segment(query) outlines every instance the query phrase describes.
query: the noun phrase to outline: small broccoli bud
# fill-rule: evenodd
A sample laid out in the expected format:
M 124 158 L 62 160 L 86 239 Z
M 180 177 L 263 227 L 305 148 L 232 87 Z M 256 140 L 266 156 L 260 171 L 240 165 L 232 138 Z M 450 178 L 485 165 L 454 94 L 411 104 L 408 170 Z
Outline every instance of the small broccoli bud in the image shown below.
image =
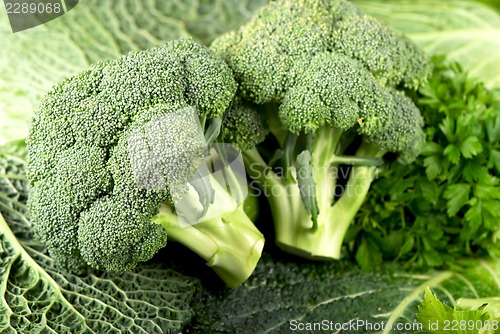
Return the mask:
M 112 196 L 106 196 L 95 201 L 88 210 L 84 211 L 80 217 L 78 231 L 78 245 L 82 256 L 90 266 L 112 272 L 121 272 L 133 270 L 138 262 L 146 261 L 161 248 L 165 247 L 167 240 L 167 231 L 159 225 L 151 222 L 151 218 L 156 213 L 139 210 L 125 200 Z
M 263 142 L 268 133 L 268 130 L 261 115 L 253 108 L 249 104 L 245 104 L 240 101 L 236 101 L 227 111 L 224 118 L 222 134 L 222 140 L 226 142 L 235 144 L 239 148 L 243 150 L 249 149 L 262 142 Z
M 223 112 L 227 109 L 228 105 L 227 101 L 232 99 L 236 90 L 232 73 L 227 70 L 227 66 L 216 57 L 214 56 L 213 52 L 200 44 L 194 43 L 181 39 L 172 42 L 172 49 L 177 56 L 178 61 L 182 64 L 185 75 L 185 91 L 186 102 L 190 105 L 195 107 L 199 112 L 201 117 L 213 118 L 222 116 Z
M 402 36 L 396 33 L 372 17 L 365 15 L 354 4 L 347 2 L 339 2 L 341 16 L 334 24 L 333 31 L 333 50 L 359 61 L 366 68 L 384 85 L 394 86 L 403 83 L 406 87 L 414 89 L 418 87 L 420 83 L 430 75 L 431 67 L 423 52 Z
M 72 196 L 71 204 L 77 209 L 84 210 L 86 206 L 83 204 L 94 200 L 111 189 L 112 181 L 111 176 L 106 167 L 107 161 L 107 150 L 96 146 L 89 146 L 84 144 L 82 145 L 76 145 L 60 152 L 54 171 L 54 175 L 57 176 L 57 183 L 62 184 L 71 192 Z
M 398 159 L 403 163 L 408 163 L 413 162 L 420 153 L 425 142 L 425 134 L 423 130 L 424 121 L 418 109 L 412 101 L 402 93 L 395 90 L 391 90 L 395 108 L 391 109 L 393 121 L 390 126 L 386 131 L 366 137 L 367 142 L 371 143 L 379 147 L 383 150 L 394 152 L 402 152 Z
M 42 240 L 46 247 L 52 250 L 51 255 L 57 265 L 66 268 L 71 268 L 72 271 L 80 274 L 86 272 L 87 268 L 87 264 L 80 255 L 76 238 L 75 238 L 78 226 L 73 223 L 75 219 L 72 205 L 73 201 L 71 195 L 65 187 L 52 178 L 47 178 L 38 182 L 36 187 L 32 188 L 29 199 L 28 204 L 30 208 L 31 221 L 44 221 L 34 231 L 36 239 Z

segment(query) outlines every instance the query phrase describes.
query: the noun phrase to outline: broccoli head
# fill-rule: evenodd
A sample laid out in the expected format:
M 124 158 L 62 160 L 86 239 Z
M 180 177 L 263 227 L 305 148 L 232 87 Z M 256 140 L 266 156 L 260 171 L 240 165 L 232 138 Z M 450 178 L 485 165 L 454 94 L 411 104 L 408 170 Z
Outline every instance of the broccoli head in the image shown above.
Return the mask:
M 73 272 L 82 273 L 90 267 L 115 272 L 131 271 L 137 263 L 150 259 L 170 239 L 182 242 L 207 260 L 209 265 L 231 286 L 238 285 L 250 275 L 260 256 L 264 238 L 243 211 L 243 206 L 233 200 L 213 177 L 206 178 L 208 185 L 193 192 L 189 182 L 203 164 L 207 150 L 206 130 L 216 134 L 220 131 L 220 119 L 232 100 L 237 87 L 230 69 L 207 48 L 187 39 L 180 39 L 145 51 L 128 53 L 120 58 L 92 65 L 89 69 L 58 84 L 44 97 L 33 118 L 27 145 L 27 175 L 32 188 L 32 195 L 28 203 L 36 236 L 45 244 L 57 264 Z M 192 198 L 192 204 L 202 204 L 203 209 L 224 203 L 224 209 L 208 220 L 183 228 L 173 207 L 180 198 Z
M 280 148 L 272 157 L 262 158 L 262 151 L 254 147 L 244 151 L 248 171 L 269 199 L 275 223 L 277 243 L 284 249 L 307 257 L 322 258 L 339 258 L 342 244 L 347 228 L 362 204 L 384 156 L 389 152 L 394 153 L 402 163 L 411 163 L 421 151 L 425 140 L 422 117 L 418 109 L 405 93 L 415 89 L 426 80 L 431 71 L 431 63 L 423 53 L 405 37 L 394 32 L 373 18 L 366 15 L 352 3 L 342 0 L 277 0 L 261 8 L 246 25 L 215 40 L 211 47 L 231 68 L 239 85 L 238 96 L 244 101 L 257 104 Z M 235 130 L 243 133 L 246 125 L 242 124 Z

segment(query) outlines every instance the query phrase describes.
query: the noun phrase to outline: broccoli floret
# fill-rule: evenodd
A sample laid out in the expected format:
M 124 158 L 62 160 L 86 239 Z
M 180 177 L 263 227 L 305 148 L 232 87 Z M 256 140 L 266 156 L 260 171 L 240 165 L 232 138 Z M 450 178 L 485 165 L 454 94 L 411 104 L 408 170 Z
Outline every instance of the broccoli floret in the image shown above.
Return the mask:
M 187 39 L 181 39 L 142 52 L 133 52 L 116 59 L 92 65 L 89 69 L 58 84 L 44 97 L 34 116 L 28 141 L 27 173 L 32 189 L 29 205 L 35 234 L 44 243 L 57 264 L 72 272 L 81 273 L 91 268 L 115 272 L 130 271 L 140 262 L 149 260 L 169 240 L 179 241 L 200 254 L 230 287 L 240 284 L 251 274 L 260 256 L 264 238 L 244 212 L 242 200 L 228 194 L 228 190 L 212 175 L 204 175 L 202 188 L 193 180 L 203 165 L 208 151 L 205 131 L 217 134 L 220 130 L 220 119 L 232 100 L 237 87 L 230 69 L 207 48 Z M 202 207 L 195 224 L 184 228 L 177 215 L 177 202 L 187 199 L 188 204 Z M 208 211 L 211 217 L 201 220 Z
M 234 104 L 225 112 L 223 123 L 222 138 L 224 142 L 232 143 L 242 150 L 246 150 L 251 149 L 264 141 L 269 132 L 265 124 L 263 117 L 258 113 L 253 105 L 243 102 L 239 99 L 235 99 Z
M 211 47 L 231 68 L 239 85 L 238 95 L 244 101 L 258 104 L 280 148 L 271 156 L 262 148 L 248 148 L 244 153 L 247 170 L 269 200 L 275 224 L 277 245 L 288 251 L 307 257 L 326 259 L 340 257 L 342 244 L 347 229 L 363 202 L 385 154 L 389 152 L 396 153 L 401 162 L 410 163 L 421 151 L 424 143 L 423 120 L 418 109 L 404 91 L 416 88 L 426 80 L 431 71 L 430 62 L 422 52 L 404 37 L 399 35 L 364 13 L 352 3 L 341 0 L 330 1 L 316 0 L 278 0 L 260 9 L 246 25 L 215 40 Z M 238 133 L 245 133 L 247 124 L 243 121 L 234 128 L 234 140 L 238 141 Z

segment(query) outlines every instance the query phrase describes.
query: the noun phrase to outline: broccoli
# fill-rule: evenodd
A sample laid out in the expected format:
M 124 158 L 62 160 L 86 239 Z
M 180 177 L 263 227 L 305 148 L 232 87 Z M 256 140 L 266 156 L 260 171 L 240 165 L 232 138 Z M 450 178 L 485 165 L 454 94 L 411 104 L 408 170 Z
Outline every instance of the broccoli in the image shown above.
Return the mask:
M 252 188 L 258 186 L 269 200 L 275 226 L 277 243 L 282 249 L 309 258 L 338 260 L 347 229 L 365 199 L 382 159 L 391 151 L 403 163 L 411 163 L 421 151 L 424 143 L 423 120 L 418 109 L 404 91 L 414 91 L 431 73 L 430 62 L 423 53 L 404 37 L 397 34 L 365 14 L 354 5 L 346 1 L 277 0 L 260 9 L 246 25 L 215 40 L 211 47 L 231 68 L 239 85 L 238 97 L 258 105 L 279 148 L 274 154 L 265 150 L 270 147 L 247 147 L 244 154 L 247 171 L 253 179 Z M 232 130 L 241 133 L 255 125 L 246 125 L 243 119 Z
M 179 241 L 202 257 L 229 286 L 237 286 L 250 275 L 259 259 L 263 245 L 263 237 L 244 211 L 239 188 L 228 189 L 204 168 L 207 157 L 207 147 L 220 132 L 221 117 L 232 101 L 237 87 L 230 69 L 207 48 L 187 39 L 180 39 L 145 51 L 128 53 L 120 58 L 92 65 L 89 69 L 58 84 L 43 98 L 33 118 L 27 145 L 27 176 L 33 191 L 28 204 L 35 234 L 46 246 L 57 265 L 77 274 L 93 268 L 118 273 L 132 270 L 140 262 L 147 261 L 170 240 Z M 182 223 L 175 204 L 182 200 L 193 207 L 187 214 L 197 219 L 210 212 L 209 219 L 185 227 Z

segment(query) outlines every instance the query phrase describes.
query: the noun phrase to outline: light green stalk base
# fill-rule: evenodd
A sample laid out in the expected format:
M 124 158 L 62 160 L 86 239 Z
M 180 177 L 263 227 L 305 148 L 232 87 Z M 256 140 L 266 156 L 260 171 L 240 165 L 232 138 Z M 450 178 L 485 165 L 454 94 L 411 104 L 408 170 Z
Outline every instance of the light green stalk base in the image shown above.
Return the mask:
M 347 231 L 356 214 L 360 208 L 367 194 L 374 177 L 376 168 L 372 167 L 357 166 L 353 168 L 348 184 L 344 194 L 334 205 L 319 211 L 317 229 L 313 228 L 308 215 L 302 210 L 307 215 L 306 219 L 297 216 L 285 218 L 280 215 L 276 224 L 280 226 L 276 231 L 276 242 L 279 247 L 288 252 L 303 257 L 317 260 L 340 259 L 343 241 Z
M 340 259 L 343 240 L 350 225 L 365 199 L 376 173 L 376 166 L 360 166 L 355 164 L 364 159 L 368 160 L 379 157 L 382 153 L 379 149 L 364 143 L 352 160 L 353 165 L 349 179 L 342 196 L 334 204 L 334 196 L 336 184 L 336 178 L 331 175 L 331 166 L 336 167 L 340 163 L 346 163 L 346 157 L 341 157 L 337 162 L 335 152 L 341 133 L 326 127 L 320 131 L 327 131 L 332 133 L 322 133 L 316 137 L 324 139 L 317 142 L 313 150 L 313 162 L 317 163 L 313 170 L 316 187 L 316 194 L 319 210 L 317 225 L 313 223 L 311 217 L 305 209 L 301 199 L 299 187 L 295 182 L 288 183 L 282 178 L 275 174 L 267 165 L 255 148 L 243 152 L 247 172 L 258 185 L 269 201 L 275 226 L 276 244 L 285 251 L 308 259 L 323 260 Z
M 177 217 L 172 211 L 171 206 L 165 205 L 160 210 L 160 212 L 153 220 L 163 226 L 168 232 L 168 239 L 181 243 L 199 255 L 207 261 L 207 265 L 213 269 L 229 287 L 236 287 L 245 282 L 254 270 L 260 258 L 264 244 L 264 237 L 245 213 L 242 204 L 234 211 L 203 222 L 185 227 L 181 227 Z

